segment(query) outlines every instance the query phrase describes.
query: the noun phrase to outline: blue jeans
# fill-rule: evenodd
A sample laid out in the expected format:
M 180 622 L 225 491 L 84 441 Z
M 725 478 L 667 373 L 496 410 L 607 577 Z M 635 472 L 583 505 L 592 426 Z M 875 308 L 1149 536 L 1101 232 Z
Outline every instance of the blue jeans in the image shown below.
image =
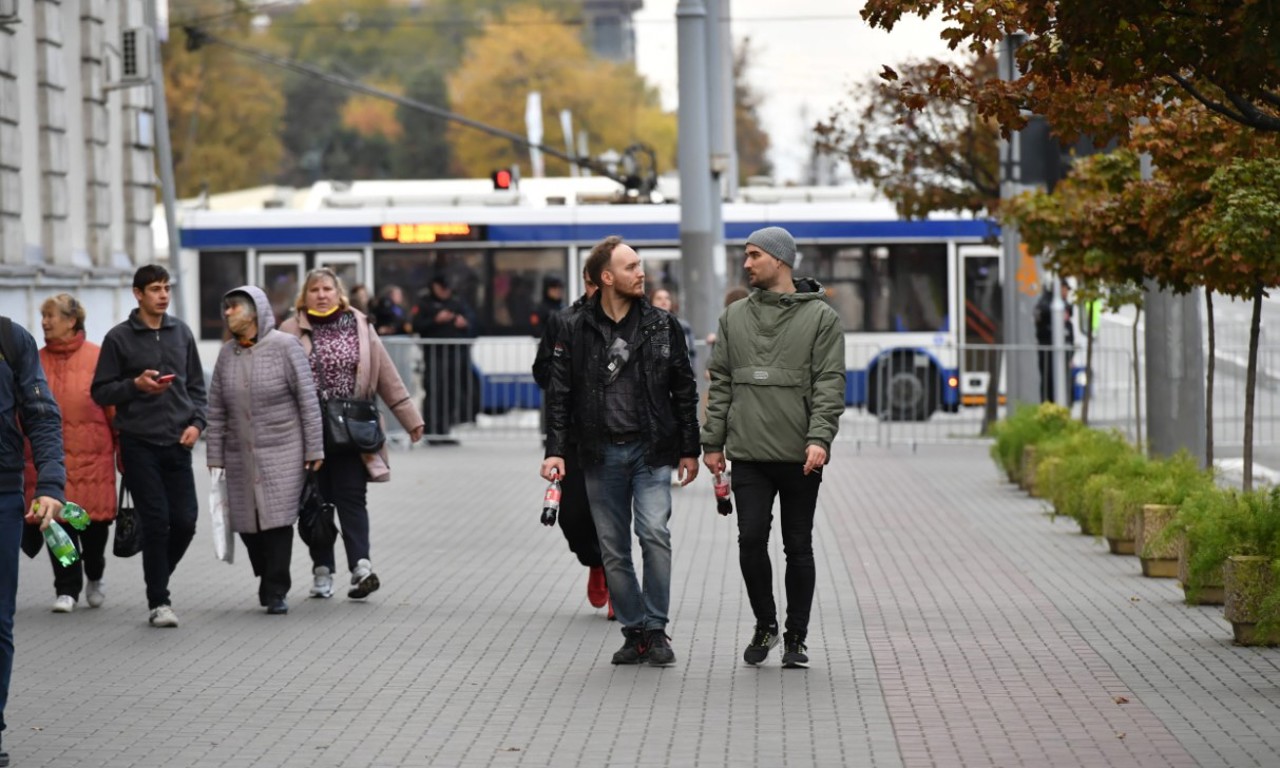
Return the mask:
M 599 537 L 601 552 L 614 612 L 624 631 L 632 629 L 664 629 L 668 622 L 672 551 L 668 524 L 671 514 L 671 467 L 648 467 L 645 462 L 646 446 L 642 440 L 605 446 L 602 463 L 584 469 L 592 516 Z M 636 576 L 631 555 L 631 533 L 633 510 L 635 531 L 640 543 L 644 565 L 643 593 Z
M 0 492 L 0 732 L 5 729 L 4 715 L 10 684 L 14 654 L 14 620 L 19 570 L 19 550 L 23 528 L 24 506 L 24 495 L 20 492 Z
M 149 609 L 170 604 L 169 579 L 195 535 L 198 513 L 198 506 L 192 469 L 192 451 L 175 442 L 169 445 L 156 445 L 122 434 L 120 440 L 125 482 L 141 521 L 143 570 Z

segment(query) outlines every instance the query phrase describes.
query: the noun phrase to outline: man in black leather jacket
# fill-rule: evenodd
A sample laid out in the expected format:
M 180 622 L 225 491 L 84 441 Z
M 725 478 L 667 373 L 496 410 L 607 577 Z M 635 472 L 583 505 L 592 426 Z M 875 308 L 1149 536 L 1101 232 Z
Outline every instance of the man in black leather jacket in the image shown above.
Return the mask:
M 553 349 L 548 396 L 547 443 L 541 470 L 544 480 L 565 472 L 565 453 L 575 444 L 583 466 L 594 521 L 599 535 L 610 597 L 627 642 L 613 657 L 613 663 L 668 666 L 675 661 L 667 633 L 671 558 L 669 522 L 671 511 L 671 471 L 677 467 L 684 486 L 696 477 L 700 450 L 697 417 L 697 388 L 683 332 L 675 318 L 645 301 L 643 268 L 637 253 L 614 235 L 595 245 L 587 261 L 587 271 L 600 290 L 581 310 L 567 317 Z M 631 560 L 632 508 L 646 568 L 642 591 Z

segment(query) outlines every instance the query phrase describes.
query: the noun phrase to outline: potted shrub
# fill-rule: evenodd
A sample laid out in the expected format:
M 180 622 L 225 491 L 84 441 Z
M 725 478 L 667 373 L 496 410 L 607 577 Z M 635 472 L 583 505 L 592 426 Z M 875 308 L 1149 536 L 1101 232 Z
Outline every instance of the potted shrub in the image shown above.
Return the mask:
M 1024 446 L 1035 445 L 1049 438 L 1064 432 L 1082 429 L 1081 425 L 1072 421 L 1068 408 L 1051 403 L 1045 403 L 1038 406 L 1025 405 L 1018 408 L 1006 419 L 994 425 L 995 441 L 992 446 L 991 455 L 1005 471 L 1010 481 L 1016 483 L 1020 481 Z
M 1154 578 L 1176 578 L 1178 570 L 1178 543 L 1162 536 L 1166 528 L 1172 523 L 1178 508 L 1172 505 L 1160 504 L 1143 504 L 1134 550 L 1139 554 L 1143 576 Z
M 1234 637 L 1237 644 L 1249 646 L 1263 645 L 1268 646 L 1280 645 L 1280 625 L 1273 606 L 1268 610 L 1268 598 L 1276 589 L 1275 561 L 1271 556 L 1257 555 L 1233 555 L 1227 559 L 1224 569 L 1224 579 L 1226 587 L 1224 617 L 1232 623 Z
M 1196 568 L 1198 560 L 1209 557 L 1210 550 L 1236 550 L 1224 557 L 1223 570 L 1225 594 L 1224 615 L 1232 624 L 1236 642 L 1243 645 L 1280 645 L 1280 580 L 1277 576 L 1277 559 L 1280 555 L 1280 488 L 1264 492 L 1240 493 L 1224 531 L 1216 531 L 1218 537 L 1198 540 L 1191 567 Z
M 1110 505 L 1104 509 L 1103 531 L 1113 554 L 1142 554 L 1136 542 L 1142 535 L 1143 506 L 1149 504 L 1177 506 L 1192 493 L 1212 485 L 1212 475 L 1198 467 L 1194 459 L 1184 452 L 1174 457 L 1135 465 Z M 1163 545 L 1162 559 L 1168 559 L 1170 567 L 1176 560 L 1176 540 Z M 1153 531 L 1145 540 L 1153 542 L 1159 537 L 1159 531 Z M 1166 523 L 1171 516 L 1160 519 Z
M 1173 578 L 1177 576 L 1179 538 L 1174 532 L 1166 533 L 1174 521 L 1178 506 L 1194 494 L 1213 487 L 1212 473 L 1201 469 L 1195 459 L 1184 451 L 1171 458 L 1153 462 L 1139 482 L 1134 484 L 1134 493 L 1141 488 L 1143 502 L 1137 528 L 1136 549 L 1142 561 L 1143 574 L 1150 577 Z
M 1053 467 L 1051 486 L 1048 490 L 1057 514 L 1067 515 L 1081 522 L 1083 528 L 1088 529 L 1088 520 L 1092 519 L 1085 509 L 1092 497 L 1088 496 L 1086 486 L 1091 479 L 1107 472 L 1109 468 L 1127 465 L 1137 455 L 1118 433 L 1083 429 L 1056 437 L 1041 444 L 1039 451 L 1060 459 Z M 1101 492 L 1100 481 L 1092 486 L 1095 492 Z
M 1242 550 L 1249 510 L 1244 506 L 1252 502 L 1237 491 L 1208 487 L 1189 495 L 1180 506 L 1172 524 L 1166 529 L 1164 537 L 1177 540 L 1179 555 L 1178 578 L 1184 591 L 1186 603 L 1193 605 L 1222 605 L 1224 601 L 1223 566 L 1226 556 Z M 1259 503 L 1257 495 L 1251 495 L 1255 504 Z
M 1231 555 L 1252 555 L 1275 558 L 1280 552 L 1280 490 L 1245 492 L 1208 487 L 1191 494 L 1182 503 L 1173 523 L 1166 532 L 1166 536 L 1182 538 L 1185 564 L 1180 565 L 1180 577 L 1189 604 L 1214 604 L 1225 601 L 1225 563 Z M 1255 602 L 1245 599 L 1240 603 L 1249 608 L 1257 607 Z M 1215 589 L 1221 584 L 1224 588 L 1224 593 L 1220 596 Z M 1242 623 L 1258 623 L 1245 619 Z

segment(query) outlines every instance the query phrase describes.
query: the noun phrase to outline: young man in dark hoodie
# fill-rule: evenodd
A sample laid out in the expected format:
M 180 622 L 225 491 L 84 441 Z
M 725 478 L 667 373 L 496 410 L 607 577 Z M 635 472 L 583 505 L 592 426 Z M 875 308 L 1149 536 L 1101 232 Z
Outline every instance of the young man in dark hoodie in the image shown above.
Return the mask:
M 786 558 L 785 588 L 787 600 L 783 667 L 808 668 L 809 659 L 805 645 L 816 578 L 812 533 L 817 498 L 823 471 L 845 407 L 845 353 L 843 332 L 837 312 L 824 302 L 824 289 L 816 280 L 792 277 L 797 250 L 791 234 L 781 227 L 766 227 L 750 234 L 745 249 L 744 267 L 753 290 L 747 299 L 730 304 L 721 315 L 709 368 L 711 381 L 701 438 L 706 466 L 714 475 L 726 471 L 726 458 L 733 460 L 732 490 L 738 513 L 740 566 L 757 625 L 743 655 L 751 665 L 762 663 L 778 641 L 779 632 L 768 544 L 775 496 L 780 498 L 779 524 Z
M 142 522 L 144 576 L 150 613 L 148 622 L 155 627 L 178 627 L 178 619 L 170 606 L 169 579 L 194 536 L 198 512 L 191 451 L 206 425 L 207 396 L 203 371 L 192 332 L 184 322 L 167 314 L 171 292 L 168 272 L 158 264 L 139 267 L 133 279 L 133 292 L 138 305 L 128 319 L 112 328 L 104 339 L 90 394 L 96 403 L 116 407 L 115 427 L 119 431 L 124 480 Z

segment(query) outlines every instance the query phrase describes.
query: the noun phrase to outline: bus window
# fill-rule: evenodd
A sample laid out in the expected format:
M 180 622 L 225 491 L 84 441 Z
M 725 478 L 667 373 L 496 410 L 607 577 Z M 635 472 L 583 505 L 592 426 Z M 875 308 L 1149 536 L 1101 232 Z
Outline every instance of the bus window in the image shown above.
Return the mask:
M 934 332 L 948 329 L 947 290 L 947 245 L 940 244 L 901 244 L 888 247 L 887 272 L 876 275 L 882 282 L 880 294 L 888 299 L 883 309 L 888 312 L 880 318 L 887 325 L 874 329 L 895 332 Z
M 500 250 L 494 252 L 492 277 L 490 294 L 493 298 L 490 332 L 499 333 L 530 334 L 534 332 L 534 315 L 542 299 L 544 280 L 549 277 L 557 277 L 567 286 L 567 255 L 563 249 L 542 249 L 538 250 Z
M 199 256 L 199 327 L 197 332 L 201 340 L 223 340 L 225 326 L 222 311 L 222 298 L 228 291 L 247 284 L 247 253 L 243 251 L 225 252 L 203 251 Z
M 438 274 L 444 275 L 449 281 L 455 295 L 470 305 L 480 319 L 481 326 L 485 325 L 486 283 L 482 278 L 484 267 L 484 253 L 478 250 L 443 250 L 395 249 L 377 251 L 374 255 L 374 282 L 380 289 L 393 284 L 401 287 L 410 305 L 416 304 L 420 297 L 429 291 L 431 279 Z
M 865 252 L 864 248 L 847 246 L 819 252 L 818 267 L 822 276 L 818 278 L 826 289 L 828 302 L 840 316 L 843 329 L 848 332 L 858 332 L 866 329 L 866 311 L 865 286 L 863 278 L 865 267 Z

